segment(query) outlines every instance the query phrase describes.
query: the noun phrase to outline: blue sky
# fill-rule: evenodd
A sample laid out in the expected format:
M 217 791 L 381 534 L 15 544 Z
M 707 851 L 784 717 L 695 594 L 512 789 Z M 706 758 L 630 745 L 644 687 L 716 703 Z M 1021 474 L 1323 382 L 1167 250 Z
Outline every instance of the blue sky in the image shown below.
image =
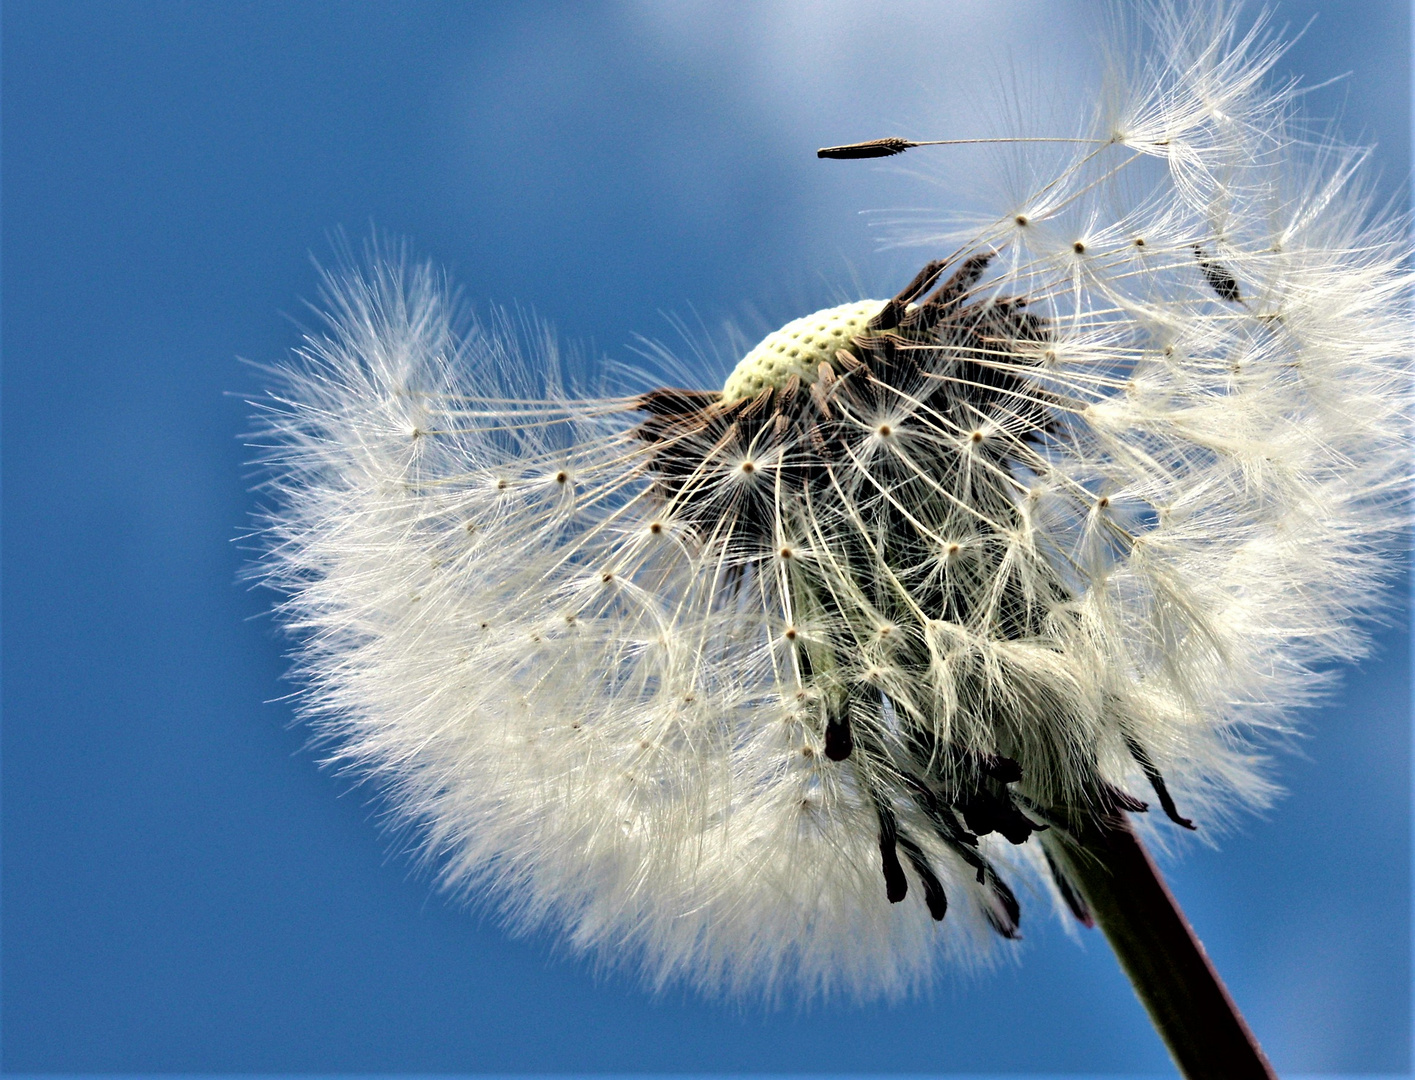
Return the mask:
M 1063 112 L 1089 69 L 1097 3 L 909 4 L 75 3 L 6 1 L 3 11 L 3 961 L 3 1064 L 8 1072 L 556 1072 L 1163 1072 L 1167 1059 L 1102 941 L 1032 919 L 1021 965 L 943 985 L 929 1002 L 757 1014 L 600 977 L 541 938 L 518 940 L 442 898 L 378 826 L 377 806 L 318 768 L 290 723 L 281 643 L 265 613 L 270 597 L 238 586 L 240 532 L 254 504 L 240 435 L 259 376 L 237 359 L 275 360 L 292 345 L 332 230 L 388 230 L 447 268 L 473 304 L 520 303 L 599 355 L 632 360 L 636 335 L 673 338 L 669 314 L 713 333 L 726 320 L 767 328 L 851 292 L 884 293 L 912 274 L 919 251 L 882 250 L 873 208 L 941 206 L 946 191 L 893 168 L 815 161 L 815 146 L 890 133 L 942 138 L 974 133 L 982 87 L 1007 79 L 1036 107 Z M 1281 765 L 1289 797 L 1213 850 L 1198 847 L 1167 866 L 1175 889 L 1279 1069 L 1402 1073 L 1410 1067 L 1410 712 L 1408 636 L 1382 630 L 1378 656 L 1350 672 L 1332 704 L 1305 717 L 1309 736 Z M 1330 3 L 1281 65 L 1311 83 L 1351 74 L 1310 101 L 1353 137 L 1375 139 L 1383 193 L 1397 197 L 1409 172 L 1409 8 L 1391 0 Z M 1282 5 L 1278 20 L 1301 28 L 1322 4 Z

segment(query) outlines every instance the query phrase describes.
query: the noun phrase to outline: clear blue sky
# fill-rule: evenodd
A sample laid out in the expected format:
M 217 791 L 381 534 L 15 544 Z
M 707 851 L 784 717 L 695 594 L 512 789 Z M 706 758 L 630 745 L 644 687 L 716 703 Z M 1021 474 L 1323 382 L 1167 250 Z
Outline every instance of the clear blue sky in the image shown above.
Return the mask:
M 387 229 L 448 268 L 472 302 L 522 303 L 604 355 L 631 360 L 635 335 L 672 336 L 664 312 L 705 324 L 774 325 L 849 292 L 892 289 L 923 255 L 883 251 L 862 208 L 939 205 L 945 194 L 889 169 L 814 160 L 817 145 L 886 134 L 967 135 L 967 86 L 1010 72 L 1048 98 L 1045 71 L 1085 69 L 1093 3 L 858 5 L 128 2 L 6 1 L 3 11 L 3 1065 L 8 1072 L 540 1071 L 1163 1072 L 1167 1059 L 1102 941 L 1032 918 L 1021 965 L 941 987 L 931 1002 L 746 1014 L 673 993 L 656 1000 L 625 978 L 601 979 L 542 939 L 518 940 L 442 899 L 377 825 L 377 807 L 317 766 L 291 727 L 281 643 L 264 614 L 270 597 L 238 587 L 239 533 L 253 505 L 240 433 L 259 377 L 236 359 L 275 360 L 288 348 L 330 229 Z M 1281 769 L 1291 793 L 1268 817 L 1168 865 L 1176 890 L 1276 1064 L 1290 1071 L 1406 1072 L 1411 1062 L 1409 642 L 1403 629 L 1382 632 L 1380 655 L 1350 673 L 1332 705 L 1307 716 L 1310 736 Z M 1376 139 L 1384 193 L 1398 195 L 1409 172 L 1409 7 L 1398 0 L 1333 0 L 1281 66 L 1313 83 L 1351 72 L 1312 101 L 1351 135 Z M 1285 3 L 1279 19 L 1301 27 L 1322 4 Z

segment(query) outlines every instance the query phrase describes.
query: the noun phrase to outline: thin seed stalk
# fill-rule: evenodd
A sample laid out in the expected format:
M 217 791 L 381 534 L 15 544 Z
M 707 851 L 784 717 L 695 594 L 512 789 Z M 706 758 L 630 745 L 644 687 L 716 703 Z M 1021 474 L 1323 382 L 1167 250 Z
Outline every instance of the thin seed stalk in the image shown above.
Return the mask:
M 1049 853 L 1084 898 L 1182 1075 L 1189 1080 L 1276 1080 L 1276 1075 L 1159 871 L 1122 811 L 1100 817 L 1090 814 L 1071 814 L 1066 830 L 1054 829 L 1039 836 Z

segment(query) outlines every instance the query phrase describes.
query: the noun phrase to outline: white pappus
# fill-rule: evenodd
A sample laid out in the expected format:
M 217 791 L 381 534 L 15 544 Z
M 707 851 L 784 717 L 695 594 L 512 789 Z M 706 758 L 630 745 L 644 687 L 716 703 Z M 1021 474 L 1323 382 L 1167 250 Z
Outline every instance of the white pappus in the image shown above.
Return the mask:
M 284 594 L 278 610 L 296 641 L 301 708 L 336 762 L 376 782 L 450 887 L 492 894 L 515 926 L 559 925 L 572 946 L 711 993 L 894 996 L 928 984 L 945 961 L 967 963 L 1016 933 L 1023 897 L 1078 905 L 1035 841 L 1061 807 L 1157 799 L 1173 820 L 1211 825 L 1270 797 L 1260 748 L 1325 685 L 1327 664 L 1357 656 L 1407 521 L 1412 348 L 1404 223 L 1376 216 L 1356 185 L 1362 154 L 1301 132 L 1294 88 L 1268 81 L 1280 47 L 1224 10 L 1152 9 L 1146 59 L 1118 73 L 1074 139 L 1018 144 L 993 217 L 955 224 L 929 241 L 934 259 L 898 296 L 819 311 L 768 337 L 717 387 L 582 396 L 563 388 L 550 334 L 464 320 L 438 276 L 390 251 L 326 275 L 328 332 L 307 338 L 259 414 L 269 473 L 259 576 Z

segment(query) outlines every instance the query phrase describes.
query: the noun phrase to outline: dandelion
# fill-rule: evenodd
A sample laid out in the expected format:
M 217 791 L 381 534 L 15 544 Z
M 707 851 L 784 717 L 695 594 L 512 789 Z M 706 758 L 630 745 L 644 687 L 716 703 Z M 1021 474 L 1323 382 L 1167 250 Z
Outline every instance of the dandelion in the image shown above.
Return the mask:
M 387 251 L 327 275 L 328 332 L 309 337 L 262 413 L 272 471 L 262 577 L 286 594 L 279 610 L 297 639 L 303 710 L 339 763 L 379 784 L 451 888 L 494 895 L 515 927 L 558 926 L 572 946 L 714 994 L 898 996 L 927 985 L 941 968 L 1013 948 L 1026 902 L 1102 924 L 1187 1075 L 1269 1075 L 1129 824 L 1152 800 L 1179 832 L 1218 824 L 1272 796 L 1260 747 L 1321 690 L 1329 661 L 1357 656 L 1407 518 L 1410 335 L 1401 225 L 1376 218 L 1354 184 L 1360 153 L 1299 135 L 1295 88 L 1266 83 L 1280 46 L 1223 10 L 1153 9 L 1149 57 L 1111 86 L 1080 137 L 1011 144 L 1019 163 L 997 213 L 929 237 L 939 256 L 892 298 L 841 304 L 787 324 L 750 351 L 718 387 L 582 393 L 566 387 L 554 337 L 503 318 L 465 323 L 436 274 Z M 821 151 L 827 157 L 887 156 L 920 144 L 890 138 Z

